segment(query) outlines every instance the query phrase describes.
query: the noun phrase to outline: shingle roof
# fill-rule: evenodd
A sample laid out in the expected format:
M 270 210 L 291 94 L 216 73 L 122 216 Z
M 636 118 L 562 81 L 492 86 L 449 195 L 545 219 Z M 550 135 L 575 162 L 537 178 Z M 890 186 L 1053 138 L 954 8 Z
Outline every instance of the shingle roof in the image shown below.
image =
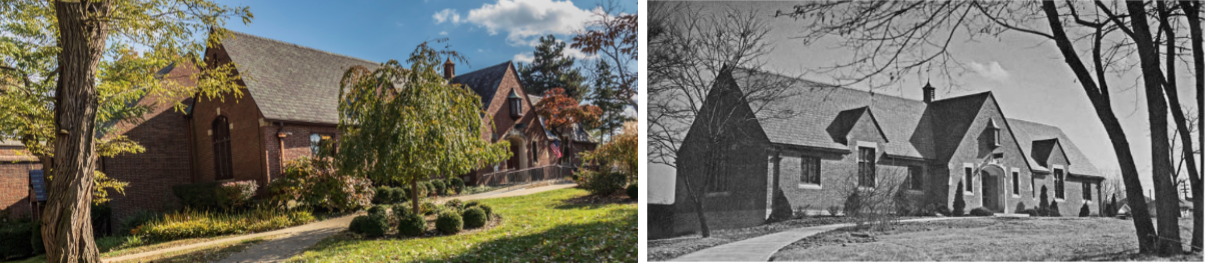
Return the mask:
M 222 46 L 244 76 L 244 81 L 251 95 L 266 119 L 331 124 L 339 123 L 337 109 L 340 80 L 347 69 L 356 65 L 365 66 L 371 70 L 379 67 L 379 63 L 243 33 L 234 32 L 234 38 L 223 39 Z
M 845 150 L 848 146 L 834 139 L 828 128 L 845 117 L 858 113 L 857 109 L 864 108 L 871 112 L 888 142 L 879 146 L 887 154 L 895 156 L 940 160 L 948 159 L 979 111 L 992 95 L 986 92 L 934 101 L 928 105 L 921 101 L 863 91 L 760 71 L 745 69 L 734 69 L 733 75 L 734 80 L 744 93 L 749 85 L 779 84 L 789 87 L 788 92 L 793 96 L 783 96 L 757 108 L 775 109 L 779 110 L 757 112 L 756 117 L 771 143 L 803 146 L 826 149 Z M 1032 169 L 1045 169 L 1032 158 L 1032 141 L 1056 138 L 1072 164 L 1069 173 L 1087 176 L 1097 176 L 1099 172 L 1060 129 L 1056 127 L 1008 118 L 1006 125 L 1010 127 Z
M 453 77 L 450 83 L 457 84 L 462 84 L 469 87 L 482 98 L 482 103 L 485 108 L 489 108 L 493 98 L 505 75 L 512 62 L 507 61 L 496 65 L 484 68 L 471 72 Z
M 1070 138 L 1064 134 L 1062 130 L 1057 127 L 1033 122 L 1010 118 L 1008 121 L 1011 128 L 1018 141 L 1023 142 L 1029 142 L 1052 139 L 1057 139 L 1068 160 L 1072 164 L 1068 168 L 1068 172 L 1074 174 L 1084 176 L 1100 176 L 1101 174 L 1097 168 L 1092 163 L 1088 157 L 1082 153 Z M 1020 143 L 1022 150 L 1032 164 L 1039 164 L 1034 160 L 1032 152 L 1034 149 L 1032 143 Z
M 582 126 L 574 124 L 574 129 L 575 133 L 571 135 L 574 142 L 598 143 L 582 128 Z M 551 133 L 544 124 L 544 120 L 543 117 L 538 117 L 541 126 L 545 131 L 549 139 L 557 140 L 558 138 Z M 528 99 L 533 106 L 537 104 L 542 100 L 542 96 L 532 95 L 527 95 Z

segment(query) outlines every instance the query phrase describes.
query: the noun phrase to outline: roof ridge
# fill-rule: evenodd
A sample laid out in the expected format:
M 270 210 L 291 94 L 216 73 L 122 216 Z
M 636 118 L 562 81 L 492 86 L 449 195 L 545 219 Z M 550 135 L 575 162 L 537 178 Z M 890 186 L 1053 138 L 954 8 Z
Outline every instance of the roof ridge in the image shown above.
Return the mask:
M 744 67 L 736 67 L 736 69 L 751 71 L 766 74 L 775 75 L 781 77 L 805 81 L 821 85 L 822 86 L 858 92 L 866 93 L 872 96 L 882 96 L 917 102 L 922 102 L 922 100 L 908 98 L 901 96 L 857 89 L 850 87 L 823 82 L 797 77 L 788 76 L 781 73 L 773 72 L 766 70 L 761 70 Z
M 511 64 L 513 60 L 507 60 L 507 61 L 497 64 L 492 65 L 487 67 L 480 68 L 470 72 L 462 74 L 459 74 L 455 77 L 459 77 L 467 75 L 471 75 L 471 74 L 483 72 L 483 70 L 493 68 L 499 66 Z
M 990 91 L 986 91 L 975 93 L 963 95 L 947 98 L 936 100 L 931 103 L 946 102 L 961 99 L 971 98 L 971 97 L 987 95 L 991 95 L 992 91 L 988 90 Z
M 301 48 L 328 54 L 358 60 L 365 62 L 376 64 L 380 64 L 380 62 L 376 62 L 374 61 L 351 56 L 322 50 L 311 47 L 283 41 L 275 39 L 265 37 L 242 32 L 231 30 L 229 31 L 237 35 L 242 36 L 246 36 L 283 44 L 290 45 Z

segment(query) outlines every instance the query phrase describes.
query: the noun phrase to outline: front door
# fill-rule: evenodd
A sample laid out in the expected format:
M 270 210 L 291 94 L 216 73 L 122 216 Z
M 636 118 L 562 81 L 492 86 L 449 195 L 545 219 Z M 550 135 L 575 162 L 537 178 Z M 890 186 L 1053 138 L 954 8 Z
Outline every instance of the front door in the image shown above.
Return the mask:
M 985 172 L 980 175 L 981 181 L 982 182 L 983 206 L 984 207 L 995 212 L 1003 212 L 1000 197 L 999 177 Z

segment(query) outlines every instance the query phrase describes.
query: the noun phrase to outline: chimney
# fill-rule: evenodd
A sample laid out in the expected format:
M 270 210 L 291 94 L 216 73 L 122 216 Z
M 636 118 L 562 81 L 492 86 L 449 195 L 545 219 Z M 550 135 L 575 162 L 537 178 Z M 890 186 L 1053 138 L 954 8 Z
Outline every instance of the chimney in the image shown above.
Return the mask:
M 445 79 L 450 80 L 455 76 L 455 64 L 448 58 L 446 62 L 444 64 L 444 75 Z
M 923 88 L 923 101 L 926 103 L 930 103 L 934 100 L 935 92 L 935 88 L 930 85 L 931 84 L 927 82 L 925 86 Z

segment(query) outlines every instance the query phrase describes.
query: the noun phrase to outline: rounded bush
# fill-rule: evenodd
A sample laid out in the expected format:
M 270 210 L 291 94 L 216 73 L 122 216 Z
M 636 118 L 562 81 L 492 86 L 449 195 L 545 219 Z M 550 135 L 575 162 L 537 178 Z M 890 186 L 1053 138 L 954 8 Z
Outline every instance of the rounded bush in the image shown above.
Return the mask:
M 995 214 L 993 212 L 982 207 L 978 207 L 971 210 L 969 214 L 973 216 L 991 216 Z
M 481 204 L 476 206 L 483 210 L 488 218 L 492 217 L 493 215 L 492 211 L 492 207 L 489 206 L 485 204 Z
M 458 194 L 463 192 L 466 186 L 465 183 L 462 178 L 456 177 L 452 177 L 447 180 L 447 182 L 448 186 L 456 191 Z
M 414 214 L 410 205 L 408 204 L 398 204 L 393 206 L 392 213 L 394 217 L 395 218 L 400 220 L 400 219 L 405 217 L 411 214 Z
M 478 201 L 474 200 L 475 201 L 470 201 L 465 203 L 464 206 L 465 208 L 474 207 L 482 204 Z
M 1081 207 L 1079 214 L 1080 217 L 1086 217 L 1090 216 L 1090 209 L 1087 203 L 1084 203 Z
M 452 199 L 444 203 L 445 207 L 451 208 L 459 210 L 463 208 L 464 208 L 463 202 L 461 200 L 457 199 Z
M 391 188 L 392 193 L 393 197 L 393 203 L 403 203 L 409 201 L 409 196 L 407 193 L 406 189 L 402 188 Z
M 368 215 L 374 215 L 387 216 L 389 211 L 391 207 L 390 205 L 377 205 L 368 209 Z
M 457 233 L 462 230 L 463 226 L 463 221 L 461 217 L 458 213 L 450 211 L 445 211 L 440 213 L 436 220 L 436 227 L 441 233 L 448 234 L 453 234 Z
M 423 201 L 420 206 L 420 210 L 422 211 L 424 215 L 430 215 L 436 213 L 438 208 L 433 202 L 429 201 Z
M 427 196 L 434 196 L 438 194 L 437 191 L 438 190 L 431 181 L 427 181 L 422 183 L 423 184 L 424 184 L 427 190 L 426 189 Z
M 484 210 L 478 207 L 474 207 L 465 209 L 463 213 L 464 227 L 469 228 L 476 228 L 484 226 L 488 220 L 488 217 L 484 211 Z
M 440 180 L 434 180 L 430 181 L 433 186 L 435 186 L 436 192 L 437 194 L 442 196 L 447 194 L 447 186 L 444 181 Z
M 423 217 L 419 215 L 412 213 L 405 213 L 405 215 L 398 217 L 399 222 L 397 227 L 399 234 L 407 236 L 418 236 L 422 235 L 426 231 L 427 223 Z
M 632 199 L 637 199 L 638 192 L 638 188 L 636 184 L 634 183 L 628 186 L 626 190 L 628 196 Z
M 376 237 L 383 236 L 387 231 L 389 227 L 386 217 L 379 215 L 370 215 L 366 216 L 359 216 L 353 219 L 353 220 L 348 229 L 353 232 L 363 234 L 372 237 Z
M 392 198 L 390 188 L 382 186 L 383 187 L 377 187 L 374 189 L 375 193 L 373 197 L 371 202 L 374 204 L 385 204 L 391 202 Z
M 598 172 L 587 170 L 579 170 L 579 186 L 594 195 L 604 196 L 612 194 L 624 188 L 627 183 L 627 178 L 624 174 L 620 173 L 605 171 Z

